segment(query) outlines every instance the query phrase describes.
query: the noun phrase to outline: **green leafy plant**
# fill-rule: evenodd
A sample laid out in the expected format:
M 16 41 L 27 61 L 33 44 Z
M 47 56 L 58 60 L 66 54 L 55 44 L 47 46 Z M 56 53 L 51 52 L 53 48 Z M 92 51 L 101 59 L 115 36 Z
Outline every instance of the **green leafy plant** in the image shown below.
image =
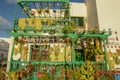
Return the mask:
M 81 80 L 94 80 L 94 70 L 93 65 L 90 61 L 86 61 L 81 67 L 81 69 L 80 73 L 82 74 L 82 78 L 84 78 Z
M 96 55 L 103 55 L 103 53 L 102 49 L 99 48 L 93 45 L 89 45 L 86 49 L 85 51 L 87 55 L 88 60 L 94 60 Z
M 50 80 L 48 74 L 44 72 L 37 72 L 36 75 L 38 79 L 39 80 Z
M 76 27 L 75 23 L 71 21 L 70 24 L 71 24 L 70 28 L 69 26 L 65 26 L 63 29 L 64 34 L 65 33 L 69 33 L 73 32 L 76 28 Z
M 5 80 L 5 73 L 6 75 L 5 69 L 1 68 L 0 69 L 0 78 L 1 80 Z

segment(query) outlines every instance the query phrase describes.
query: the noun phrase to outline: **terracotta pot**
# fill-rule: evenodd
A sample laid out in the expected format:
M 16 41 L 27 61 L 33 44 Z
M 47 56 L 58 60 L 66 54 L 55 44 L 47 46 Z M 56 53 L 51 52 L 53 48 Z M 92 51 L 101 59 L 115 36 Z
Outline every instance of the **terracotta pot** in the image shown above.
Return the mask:
M 21 78 L 23 78 L 23 73 L 20 73 L 19 76 Z
M 100 47 L 100 42 L 97 38 L 95 41 L 96 46 L 99 47 Z
M 97 55 L 96 54 L 95 59 L 97 62 L 105 60 L 104 59 L 104 55 Z
M 69 72 L 62 72 L 62 76 L 69 76 Z
M 31 15 L 35 15 L 35 11 L 33 10 L 31 10 L 30 13 Z
M 20 36 L 19 35 L 18 40 L 22 41 L 24 39 L 22 38 L 24 37 Z
M 46 74 L 43 72 L 37 72 L 36 75 L 39 79 L 40 78 L 44 76 Z

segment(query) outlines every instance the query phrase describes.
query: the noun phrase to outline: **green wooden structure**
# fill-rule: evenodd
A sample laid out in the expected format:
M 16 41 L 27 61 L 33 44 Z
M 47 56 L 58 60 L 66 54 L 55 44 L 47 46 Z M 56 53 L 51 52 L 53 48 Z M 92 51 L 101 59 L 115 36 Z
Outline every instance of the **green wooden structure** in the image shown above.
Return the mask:
M 102 69 L 107 70 L 107 64 L 106 53 L 105 40 L 108 36 L 107 34 L 103 34 L 98 32 L 93 34 L 92 33 L 90 34 L 84 31 L 80 33 L 76 33 L 75 27 L 75 23 L 71 22 L 70 11 L 70 1 L 68 0 L 17 0 L 17 5 L 16 9 L 14 25 L 13 30 L 9 33 L 14 39 L 14 43 L 12 49 L 10 63 L 9 72 L 13 71 L 20 75 L 21 72 L 24 76 L 18 76 L 17 79 L 22 80 L 61 80 L 59 79 L 66 80 L 77 80 L 77 79 L 72 73 L 76 72 L 76 69 L 78 69 L 78 73 L 75 73 L 79 75 L 80 76 L 75 75 L 80 79 L 83 80 L 83 79 L 87 80 L 91 80 L 95 79 L 94 76 L 95 69 Z M 85 64 L 90 64 L 90 66 L 92 66 L 91 70 L 93 70 L 93 74 L 89 75 L 86 75 L 82 73 L 82 69 L 81 68 L 85 62 Z M 100 61 L 96 61 L 95 56 L 96 55 L 100 54 L 98 55 L 103 54 L 104 58 Z M 93 53 L 88 50 L 89 49 L 93 49 Z M 86 61 L 90 61 L 93 65 L 92 65 L 88 62 Z M 99 50 L 98 53 L 95 49 Z M 101 42 L 103 45 L 103 50 L 102 47 Z M 19 13 L 21 10 L 22 14 Z M 90 48 L 88 47 L 91 46 Z M 90 57 L 88 56 L 91 55 Z

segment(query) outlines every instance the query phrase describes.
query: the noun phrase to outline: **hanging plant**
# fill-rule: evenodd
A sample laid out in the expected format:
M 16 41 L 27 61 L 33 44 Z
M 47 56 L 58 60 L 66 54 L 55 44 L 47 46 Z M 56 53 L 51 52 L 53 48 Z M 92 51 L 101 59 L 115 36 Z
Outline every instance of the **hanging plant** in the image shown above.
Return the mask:
M 28 12 L 28 8 L 26 7 L 24 7 L 23 10 L 23 12 L 27 13 Z
M 33 10 L 31 10 L 30 13 L 33 17 L 35 15 L 35 11 Z
M 44 11 L 49 14 L 50 13 L 50 9 L 49 8 L 45 8 Z
M 53 13 L 56 13 L 56 10 L 54 8 Z
M 80 38 L 77 38 L 75 42 L 75 49 L 82 49 L 81 40 Z
M 38 14 L 42 14 L 42 9 L 40 8 L 37 9 Z
M 95 56 L 98 55 L 103 55 L 104 51 L 103 53 L 102 49 L 96 46 L 93 46 L 95 45 L 91 43 L 93 42 L 89 42 L 89 44 L 86 48 L 86 50 L 85 48 L 88 60 L 93 60 L 91 61 L 95 60 Z M 101 59 L 102 59 L 102 58 L 101 57 Z

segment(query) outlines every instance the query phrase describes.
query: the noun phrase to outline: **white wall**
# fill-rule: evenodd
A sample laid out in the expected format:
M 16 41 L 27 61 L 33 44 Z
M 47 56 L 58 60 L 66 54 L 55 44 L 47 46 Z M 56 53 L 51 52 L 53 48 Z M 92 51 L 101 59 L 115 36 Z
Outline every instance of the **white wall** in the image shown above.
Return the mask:
M 87 16 L 86 12 L 86 8 L 85 3 L 77 3 L 71 2 L 73 3 L 69 3 L 71 4 L 70 7 L 70 15 L 76 17 L 86 17 Z
M 0 38 L 0 39 L 5 41 L 9 43 L 11 42 L 11 39 L 9 38 Z
M 103 29 L 105 26 L 105 28 L 109 28 L 112 27 L 113 28 L 114 27 L 120 30 L 120 0 L 96 0 L 98 14 L 99 22 L 99 24 L 101 28 L 99 29 Z
M 91 27 L 98 26 L 98 19 L 96 5 L 96 0 L 85 0 L 85 2 L 87 10 L 87 15 L 88 23 L 88 27 Z
M 10 63 L 10 62 L 12 51 L 14 40 L 14 38 L 12 36 L 10 39 L 10 42 L 8 54 L 7 67 L 7 71 L 9 71 Z
M 97 8 L 98 18 L 100 29 L 101 30 L 105 29 L 108 30 L 108 28 L 111 28 L 112 32 L 112 34 L 108 39 L 109 42 L 112 42 L 106 46 L 108 46 L 110 47 L 106 49 L 109 51 L 109 50 L 114 52 L 117 50 L 115 49 L 120 49 L 120 0 L 96 0 L 96 1 Z M 116 37 L 118 37 L 118 41 L 117 42 Z M 115 34 L 115 30 L 116 32 L 119 34 Z M 113 45 L 113 49 L 112 47 Z

